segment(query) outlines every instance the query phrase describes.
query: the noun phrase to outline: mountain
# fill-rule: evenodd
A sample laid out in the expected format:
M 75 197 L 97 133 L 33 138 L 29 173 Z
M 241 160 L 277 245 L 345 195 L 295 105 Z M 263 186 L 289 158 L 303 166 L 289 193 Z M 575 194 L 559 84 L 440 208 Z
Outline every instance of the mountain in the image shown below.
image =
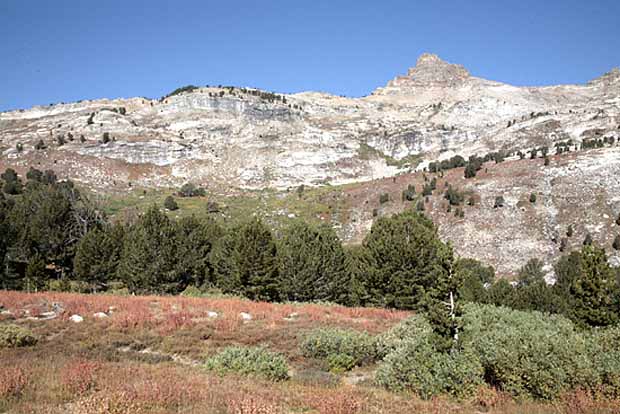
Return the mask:
M 435 55 L 423 54 L 405 76 L 399 76 L 365 98 L 347 98 L 312 92 L 287 95 L 234 87 L 211 87 L 189 88 L 158 100 L 139 98 L 86 101 L 0 113 L 0 146 L 3 162 L 19 168 L 34 162 L 60 169 L 68 176 L 98 188 L 126 188 L 129 183 L 149 187 L 176 186 L 190 179 L 199 184 L 222 184 L 250 188 L 274 187 L 284 188 L 301 184 L 338 184 L 394 175 L 415 167 L 423 167 L 427 161 L 459 154 L 465 156 L 500 150 L 522 150 L 570 138 L 577 141 L 595 134 L 615 131 L 618 124 L 620 96 L 620 72 L 616 69 L 588 84 L 545 87 L 516 87 L 471 76 L 464 67 L 445 62 Z M 38 152 L 34 147 L 41 139 L 47 148 Z M 110 136 L 111 142 L 102 143 L 104 132 Z M 59 137 L 64 137 L 66 144 L 58 146 Z M 23 151 L 16 151 L 17 142 L 22 143 Z
M 613 145 L 587 151 L 573 151 L 593 139 L 617 140 L 620 134 L 620 70 L 615 69 L 583 85 L 520 87 L 474 77 L 462 66 L 445 62 L 436 55 L 423 54 L 415 66 L 365 97 L 349 98 L 314 92 L 278 94 L 245 87 L 183 87 L 160 99 L 135 98 L 90 100 L 0 113 L 0 170 L 11 167 L 24 174 L 30 166 L 55 170 L 60 177 L 72 179 L 97 192 L 112 193 L 127 192 L 134 188 L 170 189 L 189 181 L 207 187 L 214 195 L 235 189 L 288 189 L 302 185 L 351 184 L 331 191 L 341 210 L 321 219 L 331 220 L 345 240 L 359 242 L 376 216 L 401 210 L 410 204 L 398 202 L 378 203 L 383 190 L 397 200 L 407 183 L 417 183 L 418 193 L 424 183 L 420 172 L 432 161 L 501 151 L 507 155 L 505 163 L 487 163 L 475 179 L 464 180 L 463 168 L 447 171 L 428 207 L 444 238 L 454 241 L 457 252 L 495 265 L 501 272 L 512 273 L 530 257 L 540 257 L 549 265 L 558 257 L 558 245 L 569 223 L 577 226 L 576 236 L 568 243 L 575 248 L 587 232 L 607 247 L 618 229 L 613 223 L 620 210 L 620 147 Z M 446 181 L 480 200 L 477 205 L 466 208 L 466 219 L 457 220 L 448 211 L 442 195 Z M 546 167 L 541 158 L 520 160 L 516 153 L 548 146 L 552 161 Z M 556 144 L 570 141 L 571 154 L 556 155 Z M 503 195 L 506 205 L 503 209 L 493 209 L 495 196 Z M 533 191 L 540 196 L 535 206 L 527 201 Z

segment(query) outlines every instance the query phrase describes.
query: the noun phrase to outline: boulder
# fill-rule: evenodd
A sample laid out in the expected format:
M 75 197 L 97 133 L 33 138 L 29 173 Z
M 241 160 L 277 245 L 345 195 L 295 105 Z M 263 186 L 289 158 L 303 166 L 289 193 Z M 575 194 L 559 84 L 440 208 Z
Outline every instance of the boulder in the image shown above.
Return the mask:
M 71 321 L 75 323 L 80 323 L 84 320 L 82 316 L 75 314 L 68 319 Z

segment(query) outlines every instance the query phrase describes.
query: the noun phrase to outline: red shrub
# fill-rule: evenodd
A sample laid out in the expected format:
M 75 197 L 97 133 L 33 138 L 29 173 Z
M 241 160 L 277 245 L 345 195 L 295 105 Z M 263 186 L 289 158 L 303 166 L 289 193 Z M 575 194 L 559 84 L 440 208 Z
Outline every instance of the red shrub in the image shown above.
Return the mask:
M 21 396 L 29 381 L 29 377 L 27 373 L 24 369 L 17 367 L 3 367 L 0 370 L 0 399 L 16 398 Z
M 96 386 L 96 375 L 101 367 L 101 363 L 84 360 L 76 360 L 71 362 L 61 370 L 61 383 L 64 390 L 74 395 L 83 395 L 90 391 L 94 390 Z

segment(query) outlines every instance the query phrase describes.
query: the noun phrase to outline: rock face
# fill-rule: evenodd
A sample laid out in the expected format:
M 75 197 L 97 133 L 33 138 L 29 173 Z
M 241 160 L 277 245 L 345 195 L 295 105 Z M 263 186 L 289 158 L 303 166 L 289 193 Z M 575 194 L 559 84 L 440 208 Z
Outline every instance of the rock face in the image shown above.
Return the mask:
M 60 178 L 69 178 L 96 191 L 123 191 L 136 187 L 178 187 L 189 181 L 215 192 L 236 188 L 287 188 L 305 185 L 360 183 L 341 190 L 339 202 L 348 210 L 332 214 L 330 219 L 344 241 L 360 241 L 371 226 L 375 210 L 381 215 L 399 212 L 409 204 L 392 202 L 380 206 L 379 194 L 389 191 L 391 200 L 400 200 L 402 190 L 415 181 L 419 193 L 421 174 L 409 174 L 434 160 L 500 151 L 513 152 L 548 146 L 553 160 L 546 168 L 540 159 L 519 161 L 516 155 L 472 180 L 464 180 L 462 169 L 446 172 L 449 183 L 480 198 L 475 207 L 467 208 L 465 220 L 448 213 L 442 194 L 431 197 L 428 208 L 444 239 L 452 240 L 459 254 L 492 264 L 503 274 L 512 274 L 530 258 L 542 258 L 548 266 L 557 259 L 559 242 L 570 223 L 579 233 L 567 242 L 570 248 L 578 248 L 586 233 L 608 248 L 618 229 L 614 222 L 620 211 L 620 154 L 617 146 L 597 150 L 574 152 L 574 148 L 589 139 L 617 140 L 620 135 L 620 69 L 614 69 L 584 85 L 517 87 L 476 77 L 461 66 L 445 62 L 435 55 L 423 54 L 414 67 L 364 98 L 345 98 L 322 93 L 275 94 L 253 89 L 226 87 L 204 87 L 192 89 L 156 100 L 139 98 L 86 101 L 0 113 L 0 171 L 10 166 L 23 175 L 31 165 L 43 170 L 52 168 Z M 572 140 L 571 157 L 555 155 L 554 143 Z M 493 199 L 503 194 L 505 207 L 493 210 Z M 527 202 L 532 191 L 539 196 L 535 206 Z
M 161 187 L 178 186 L 190 180 L 200 185 L 254 188 L 275 187 L 280 189 L 301 185 L 338 184 L 390 176 L 424 166 L 430 160 L 500 150 L 522 150 L 570 138 L 577 142 L 590 136 L 617 135 L 620 115 L 620 72 L 617 68 L 587 84 L 532 88 L 516 87 L 475 77 L 461 66 L 445 62 L 435 55 L 423 54 L 405 76 L 399 76 L 367 97 L 354 99 L 310 92 L 288 95 L 277 95 L 253 89 L 203 87 L 155 100 L 140 98 L 86 101 L 0 113 L 0 168 L 11 166 L 21 172 L 31 165 L 55 169 L 59 174 L 100 190 L 126 189 L 130 186 Z
M 410 93 L 414 92 L 416 88 L 441 87 L 457 87 L 465 83 L 470 76 L 469 72 L 461 65 L 451 64 L 442 60 L 436 55 L 427 53 L 420 56 L 418 59 L 415 67 L 410 68 L 406 76 L 400 76 L 389 82 L 385 91 L 397 94 L 402 93 L 403 89 L 410 89 Z

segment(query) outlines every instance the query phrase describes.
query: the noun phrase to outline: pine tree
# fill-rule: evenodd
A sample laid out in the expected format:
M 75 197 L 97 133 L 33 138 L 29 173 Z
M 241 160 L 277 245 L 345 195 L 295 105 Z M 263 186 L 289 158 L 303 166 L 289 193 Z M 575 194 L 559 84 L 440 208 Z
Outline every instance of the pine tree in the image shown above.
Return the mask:
M 472 178 L 476 176 L 476 172 L 477 172 L 475 165 L 473 163 L 469 162 L 466 166 L 464 172 L 464 177 L 467 178 Z
M 176 224 L 176 230 L 175 234 L 177 254 L 177 273 L 184 279 L 189 280 L 191 284 L 197 287 L 210 286 L 214 286 L 215 284 L 212 266 L 209 261 L 209 256 L 218 239 L 223 236 L 223 231 L 219 225 L 213 220 L 209 218 L 205 219 L 198 219 L 192 216 L 183 218 Z
M 583 245 L 586 246 L 592 245 L 593 240 L 591 235 L 592 234 L 588 233 L 585 238 L 583 242 Z
M 156 206 L 152 206 L 138 221 L 127 230 L 124 241 L 121 256 L 117 270 L 117 278 L 125 282 L 131 292 L 140 293 L 157 293 L 176 294 L 184 290 L 190 282 L 189 277 L 177 274 L 177 259 L 175 237 L 175 228 L 165 214 L 161 213 Z
M 115 278 L 123 246 L 125 231 L 123 225 L 117 224 L 103 229 L 95 228 L 89 231 L 77 244 L 76 253 L 74 260 L 74 272 L 76 277 L 81 280 L 90 284 L 95 291 L 101 288 L 105 288 L 108 282 Z
M 370 232 L 365 239 L 363 245 L 367 252 L 364 256 L 367 261 L 369 272 L 365 285 L 371 304 L 375 305 L 406 309 L 420 309 L 428 292 L 440 277 L 445 277 L 450 268 L 450 264 L 445 262 L 449 259 L 445 251 L 446 247 L 437 235 L 437 231 L 431 220 L 420 213 L 407 211 L 390 217 L 382 217 L 374 222 Z
M 537 197 L 535 193 L 531 193 L 529 199 L 530 203 L 534 204 L 535 202 L 536 204 L 537 198 Z
M 3 180 L 4 184 L 2 189 L 4 193 L 8 194 L 13 195 L 21 194 L 23 186 L 21 180 L 18 176 L 15 170 L 7 168 L 4 173 L 0 174 L 0 178 Z
M 462 275 L 455 270 L 453 251 L 450 245 L 440 244 L 437 251 L 437 277 L 428 289 L 424 301 L 423 309 L 427 312 L 427 317 L 432 327 L 435 347 L 442 352 L 457 348 L 459 343 L 460 321 L 461 311 L 459 294 L 463 285 Z
M 306 301 L 319 300 L 346 303 L 348 295 L 347 290 L 349 283 L 345 269 L 345 256 L 341 243 L 332 227 L 324 225 L 314 227 L 302 221 L 297 221 L 287 228 L 278 247 L 278 258 L 281 298 L 293 301 Z
M 571 313 L 574 320 L 581 324 L 592 326 L 608 326 L 618 323 L 620 313 L 618 297 L 618 286 L 615 273 L 608 264 L 606 255 L 603 249 L 590 245 L 585 245 L 581 252 L 579 275 L 571 284 L 570 292 L 574 299 Z
M 270 229 L 257 219 L 233 227 L 225 236 L 220 239 L 211 253 L 210 258 L 213 267 L 216 285 L 226 293 L 239 294 L 254 300 L 278 300 L 278 277 L 276 256 L 277 248 Z

